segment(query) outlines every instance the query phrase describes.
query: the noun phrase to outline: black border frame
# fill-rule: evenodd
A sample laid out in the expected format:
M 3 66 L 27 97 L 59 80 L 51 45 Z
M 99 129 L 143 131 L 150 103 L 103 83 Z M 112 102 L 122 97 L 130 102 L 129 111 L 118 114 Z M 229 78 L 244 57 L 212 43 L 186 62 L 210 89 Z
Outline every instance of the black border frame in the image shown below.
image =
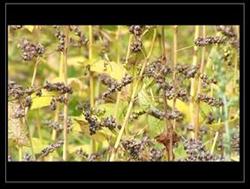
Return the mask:
M 239 5 L 243 6 L 243 19 L 241 24 L 241 36 L 244 36 L 241 38 L 241 42 L 243 49 L 242 51 L 241 49 L 241 61 L 243 64 L 241 63 L 241 71 L 240 80 L 244 82 L 242 83 L 241 81 L 241 90 L 243 90 L 243 100 L 241 97 L 241 117 L 243 117 L 243 121 L 241 118 L 241 126 L 243 123 L 243 132 L 241 128 L 241 145 L 244 141 L 243 150 L 243 152 L 241 152 L 241 163 L 243 160 L 243 179 L 240 181 L 233 181 L 228 177 L 229 180 L 226 181 L 214 180 L 215 183 L 224 183 L 222 182 L 231 183 L 244 183 L 245 181 L 245 142 L 243 138 L 245 139 L 245 107 L 243 101 L 245 101 L 244 93 L 245 87 L 244 79 L 245 75 L 245 20 L 245 3 L 230 3 L 228 4 L 235 5 Z M 61 163 L 54 163 L 50 162 L 46 163 L 38 162 L 40 166 L 34 165 L 38 163 L 20 163 L 8 162 L 9 165 L 5 165 L 5 182 L 8 183 L 14 183 L 17 181 L 8 181 L 6 175 L 7 177 L 7 166 L 12 170 L 16 170 L 17 168 L 20 170 L 24 170 L 35 171 L 35 169 L 51 176 L 57 173 L 59 173 L 54 171 L 58 168 L 60 173 L 60 168 L 62 168 Z M 188 166 L 193 166 L 194 169 L 195 165 L 197 170 L 202 170 L 207 169 L 208 173 L 207 174 L 211 176 L 214 167 L 212 167 L 209 171 L 208 167 L 213 164 L 217 166 L 221 169 L 228 170 L 230 166 L 229 164 L 235 164 L 231 162 L 228 164 L 227 162 L 223 163 L 225 165 L 221 166 L 223 162 L 213 163 L 197 163 L 193 162 L 181 164 L 174 162 L 168 167 L 172 171 L 177 166 L 178 171 L 183 167 L 182 171 L 184 171 L 186 175 L 190 172 L 186 172 L 185 168 L 188 168 Z M 179 180 L 174 177 L 172 177 L 172 180 L 164 181 L 165 180 L 157 181 L 150 181 L 142 180 L 146 177 L 142 177 L 143 179 L 139 181 L 140 180 L 130 181 L 123 180 L 117 181 L 108 181 L 104 177 L 104 180 L 100 181 L 93 180 L 85 181 L 46 181 L 49 182 L 68 182 L 75 182 L 87 183 L 90 182 L 103 182 L 101 183 L 110 182 L 114 182 L 112 183 L 120 182 L 124 182 L 135 183 L 139 182 L 160 183 L 174 183 L 179 182 L 190 183 L 210 182 L 212 181 L 207 180 L 199 180 L 199 178 L 200 174 L 198 171 L 196 177 L 198 180 L 193 180 L 193 181 L 188 177 L 184 180 Z M 6 35 L 7 30 L 6 25 L 8 24 L 21 23 L 25 23 L 25 21 L 29 20 L 29 23 L 34 23 L 39 16 L 32 16 L 32 20 L 28 16 L 30 15 L 24 14 L 18 18 L 18 22 L 16 19 L 7 22 L 7 6 L 13 5 L 17 5 L 20 3 L 5 3 L 5 32 L 6 38 L 4 39 L 7 39 L 7 33 Z M 87 165 L 87 170 L 91 172 L 90 170 L 93 169 L 92 173 L 94 176 L 96 170 L 98 170 L 98 167 L 102 169 L 107 169 L 107 163 L 110 166 L 111 163 L 105 162 L 106 165 L 102 165 L 102 163 L 96 162 L 94 167 L 89 166 L 89 163 L 81 163 L 82 165 L 85 164 L 85 168 Z M 79 167 L 79 163 L 67 162 L 63 167 L 70 165 L 72 167 L 66 167 L 66 171 L 70 170 L 70 173 L 73 173 L 75 168 Z M 154 172 L 154 174 L 160 174 L 162 173 L 157 172 L 159 167 L 164 167 L 164 161 L 163 163 L 159 163 L 158 166 L 154 167 L 157 163 L 153 166 L 151 162 L 150 167 L 150 171 Z M 103 20 L 107 19 L 107 18 L 112 20 L 108 21 L 112 23 L 117 23 L 117 20 L 118 21 L 116 17 L 112 17 L 112 13 L 111 15 L 109 15 L 103 19 L 99 20 L 99 21 L 103 22 Z M 188 4 L 191 6 L 195 4 L 204 5 L 208 6 L 209 5 L 213 4 L 214 5 L 221 6 L 226 4 L 223 3 L 195 3 L 191 4 Z M 113 169 L 110 169 L 111 173 L 113 173 L 117 174 L 116 171 L 120 167 L 121 163 L 116 164 L 112 162 L 113 166 L 114 164 Z M 128 22 L 126 22 L 126 24 L 130 24 L 137 23 L 142 21 L 143 17 L 139 17 L 139 19 L 134 19 Z M 136 164 L 132 163 L 134 167 L 135 168 L 140 169 L 144 169 L 145 167 L 145 162 L 141 164 Z M 78 15 L 76 13 L 70 16 L 66 15 L 70 18 L 64 20 L 60 23 L 58 24 L 63 24 L 69 22 L 72 18 L 73 17 Z M 167 25 L 176 24 L 176 19 L 178 23 L 182 15 L 180 15 L 180 16 L 167 23 Z M 157 4 L 161 6 L 164 5 L 171 5 L 180 6 L 180 4 L 172 3 L 159 3 Z M 225 17 L 223 17 L 212 21 L 212 23 L 216 24 L 220 22 L 220 20 L 224 19 L 224 23 L 225 23 Z M 46 173 L 45 169 L 49 167 L 54 164 L 54 170 L 50 169 L 51 173 Z M 196 19 L 196 23 L 201 24 L 202 20 L 204 25 L 204 17 L 202 18 L 203 17 Z M 204 10 L 205 10 L 205 14 L 209 8 L 210 7 L 206 7 L 207 9 L 200 10 L 197 12 L 204 16 Z M 132 4 L 133 5 L 139 6 L 139 4 L 137 3 L 124 3 L 123 6 L 128 6 Z M 81 3 L 79 4 L 86 5 L 92 5 L 97 6 L 97 4 L 93 3 Z M 125 168 L 125 173 L 128 173 L 129 169 L 126 169 L 126 166 L 128 166 L 128 163 L 125 163 L 123 169 Z M 237 21 L 233 20 L 231 20 L 227 18 L 226 21 L 229 21 L 229 23 L 238 23 Z M 20 176 L 25 176 L 25 174 L 21 174 L 17 172 L 15 176 L 19 176 L 19 180 L 20 179 L 22 179 Z M 157 16 L 152 18 L 149 22 L 149 24 L 156 20 Z M 91 20 L 84 23 L 85 24 L 87 24 L 97 20 L 92 18 Z M 207 18 L 205 22 L 210 24 L 211 18 Z M 125 21 L 126 14 L 123 14 L 124 18 L 119 21 Z M 108 4 L 111 5 L 117 5 L 119 6 L 121 4 L 113 3 Z M 48 12 L 51 14 L 52 9 L 47 9 L 47 13 Z M 76 20 L 75 20 L 73 24 L 77 24 L 79 20 L 80 19 Z M 36 13 L 35 12 L 36 8 L 35 10 L 31 11 L 31 15 Z M 49 19 L 50 18 L 46 17 L 45 17 L 46 23 Z M 5 155 L 5 162 L 7 159 L 7 155 L 6 153 Z M 155 5 L 155 3 L 151 4 L 145 3 L 148 5 Z M 5 68 L 5 72 L 7 73 L 7 65 Z M 222 174 L 220 173 L 213 173 L 216 175 Z M 20 180 L 16 182 L 26 182 L 26 181 L 22 181 Z M 105 171 L 102 171 L 101 174 L 105 174 Z M 45 3 L 51 5 L 55 3 Z M 6 152 L 7 150 L 6 145 L 5 148 L 5 154 Z M 56 18 L 52 19 L 52 23 L 53 21 L 58 18 Z M 136 173 L 141 174 L 142 172 L 138 171 L 140 172 L 136 172 Z M 185 21 L 184 19 L 184 24 L 188 24 Z M 174 12 L 170 11 L 170 15 Z M 7 57 L 5 60 L 6 64 L 7 62 Z M 35 182 L 37 181 L 27 181 L 29 182 Z M 6 83 L 8 82 L 5 82 L 5 89 L 6 87 Z M 5 45 L 7 45 L 6 41 L 5 40 Z M 183 4 L 187 5 L 187 2 Z M 71 4 L 65 4 L 67 6 Z M 20 22 L 21 19 L 24 22 Z M 176 174 L 172 174 L 173 175 L 178 176 Z M 5 108 L 7 107 L 5 103 Z M 206 165 L 204 164 L 209 164 L 211 165 Z M 43 181 L 41 180 L 37 182 L 39 182 Z M 101 5 L 105 5 L 103 4 L 101 3 Z M 243 111 L 242 113 L 242 109 L 243 107 Z M 6 122 L 6 118 L 5 116 L 5 120 Z M 6 131 L 5 129 L 5 133 L 6 135 Z M 186 166 L 184 169 L 184 165 Z M 189 176 L 193 176 L 195 175 L 191 175 Z M 130 18 L 133 18 L 133 14 L 132 17 Z M 242 136 L 243 133 L 243 137 Z

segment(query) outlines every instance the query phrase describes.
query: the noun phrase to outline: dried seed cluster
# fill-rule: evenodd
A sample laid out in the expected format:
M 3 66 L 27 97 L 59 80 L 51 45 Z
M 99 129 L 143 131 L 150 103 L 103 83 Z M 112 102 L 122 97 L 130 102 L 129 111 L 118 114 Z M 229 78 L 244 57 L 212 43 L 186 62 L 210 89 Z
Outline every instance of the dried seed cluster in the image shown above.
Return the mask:
M 67 93 L 72 94 L 73 92 L 72 87 L 68 86 L 66 86 L 63 82 L 49 83 L 47 80 L 43 88 L 47 90 L 48 91 L 56 91 L 60 93 L 61 94 L 65 94 Z
M 61 123 L 57 121 L 56 121 L 48 120 L 50 121 L 46 121 L 45 124 L 50 128 L 54 129 L 58 132 L 63 130 L 63 126 L 62 123 Z M 72 130 L 72 120 L 69 118 L 68 117 L 67 124 L 67 128 L 68 132 Z
M 217 26 L 216 27 L 217 31 L 219 31 L 224 35 L 228 37 L 236 37 L 236 34 L 232 26 L 228 26 L 221 25 Z
M 144 110 L 143 110 L 136 112 L 132 112 L 129 119 L 130 119 L 130 121 L 136 120 L 137 119 L 142 115 L 146 113 L 146 111 Z
M 237 35 L 233 27 L 234 26 L 225 26 L 221 25 L 216 27 L 218 32 L 219 30 L 226 38 L 227 36 L 227 39 L 232 46 L 233 47 L 239 49 L 239 40 L 237 39 Z
M 212 112 L 209 112 L 208 116 L 207 117 L 207 124 L 211 124 L 215 121 L 215 117 Z
M 62 146 L 64 142 L 62 141 L 64 140 L 58 140 L 60 141 L 55 142 L 57 143 L 51 144 L 47 147 L 42 150 L 39 154 L 37 154 L 35 155 L 39 158 L 38 159 L 45 157 L 50 153 L 54 152 L 54 151 Z
M 25 153 L 24 157 L 23 155 L 23 160 L 26 161 L 31 161 L 32 157 L 31 154 L 27 153 Z
M 25 116 L 25 110 L 23 106 L 22 105 L 18 105 L 16 109 L 14 110 L 13 117 L 14 118 L 16 119 L 21 118 Z
M 84 46 L 86 45 L 88 41 L 86 37 L 80 29 L 79 26 L 73 25 L 72 25 L 69 27 L 70 31 L 74 32 L 74 33 L 78 38 L 79 36 L 79 40 L 77 40 L 77 41 L 72 38 L 69 39 L 70 46 L 71 45 L 75 47 L 79 47 Z
M 210 84 L 217 84 L 217 80 L 213 78 L 211 79 L 210 80 L 206 74 L 202 74 L 201 76 L 200 74 L 200 77 L 202 81 L 202 87 L 206 88 L 204 87 L 206 87 Z
M 82 150 L 82 148 L 78 149 L 77 149 L 75 153 L 77 156 L 84 160 L 91 161 L 95 161 L 100 159 L 104 156 L 107 151 L 107 149 L 105 149 L 101 151 L 96 153 L 88 154 Z
M 148 136 L 144 136 L 141 140 L 134 140 L 136 139 L 128 140 L 123 140 L 121 143 L 122 146 L 125 151 L 128 152 L 128 153 L 132 160 L 145 160 L 145 158 L 143 156 L 143 151 L 147 149 L 146 148 L 151 146 L 152 145 L 152 141 L 150 140 Z
M 117 85 L 117 81 L 109 76 L 110 75 L 105 74 L 101 74 L 100 76 L 100 80 L 102 83 L 103 84 L 111 88 L 113 84 L 114 85 L 116 86 Z
M 58 27 L 56 27 L 55 36 L 59 41 L 59 43 L 57 47 L 57 50 L 63 52 L 65 47 L 65 37 L 66 37 L 64 33 L 58 29 L 60 28 Z
M 132 43 L 130 47 L 130 50 L 135 53 L 140 52 L 142 49 L 143 45 L 141 39 L 137 38 L 132 42 Z
M 193 66 L 185 65 L 177 65 L 176 67 L 176 71 L 181 74 L 182 74 L 187 78 L 194 78 L 198 73 L 200 66 L 198 65 L 195 66 L 191 65 Z
M 85 104 L 84 106 L 84 110 L 83 114 L 86 120 L 89 124 L 89 128 L 90 134 L 91 135 L 95 134 L 98 129 L 99 131 L 102 127 L 106 127 L 110 129 L 111 130 L 113 130 L 117 128 L 120 129 L 121 127 L 122 126 L 118 124 L 116 120 L 112 115 L 103 119 L 100 122 L 98 119 L 96 115 L 95 113 L 94 115 L 94 110 L 91 110 L 89 104 Z
M 22 86 L 13 81 L 10 81 L 8 84 L 8 94 L 9 98 L 10 96 L 14 98 L 15 99 L 19 99 L 20 101 L 22 97 L 23 98 L 28 95 L 32 95 L 30 94 L 34 93 L 35 89 L 31 87 L 32 88 L 25 88 Z M 29 99 L 29 97 L 26 97 L 27 102 L 25 103 L 28 103 Z
M 198 94 L 197 96 L 197 100 L 200 101 L 202 101 L 212 106 L 214 106 L 218 107 L 223 106 L 223 102 L 222 99 L 218 98 L 220 99 L 217 99 L 213 97 L 209 97 L 208 95 L 204 94 Z
M 179 89 L 177 90 L 173 87 L 175 86 L 171 85 L 167 86 L 169 87 L 164 87 L 166 88 L 165 91 L 165 95 L 168 100 L 170 100 L 176 98 L 177 98 L 183 101 L 187 102 L 188 100 L 188 94 L 186 89 Z M 175 89 L 177 91 L 175 93 Z
M 8 96 L 11 96 L 15 98 L 13 99 L 19 99 L 25 95 L 25 93 L 24 88 L 20 85 L 13 81 L 10 81 L 8 84 Z
M 172 69 L 168 66 L 162 63 L 161 60 L 156 60 L 158 61 L 155 61 L 148 65 L 145 70 L 144 75 L 148 76 L 149 77 L 153 77 L 156 81 L 158 83 L 163 83 L 165 82 L 165 78 L 168 74 L 172 73 Z
M 42 56 L 43 53 L 44 55 L 45 50 L 44 46 L 41 43 L 35 44 L 32 43 L 26 39 L 24 39 L 19 45 L 18 43 L 18 47 L 21 48 L 22 52 L 22 57 L 24 61 L 30 61 L 34 58 L 39 57 L 37 56 Z
M 150 151 L 150 161 L 159 161 L 163 158 L 163 154 L 162 150 L 159 150 L 155 148 L 152 148 Z
M 153 110 L 153 108 L 149 110 L 148 113 L 150 115 L 158 119 L 164 119 L 164 117 L 170 120 L 174 119 L 178 120 L 182 120 L 183 119 L 183 115 L 180 111 L 176 110 L 172 111 L 167 111 L 166 113 L 157 109 L 154 108 Z
M 138 37 L 138 36 L 142 36 L 140 35 L 142 34 L 145 27 L 142 25 L 131 25 L 129 28 L 129 32 Z
M 225 37 L 217 36 L 208 36 L 210 37 L 201 38 L 203 37 L 198 37 L 194 42 L 196 46 L 204 46 L 216 44 L 222 44 L 226 42 L 226 38 Z
M 122 88 L 131 83 L 132 83 L 133 80 L 132 77 L 127 74 L 122 78 L 121 82 L 117 82 L 110 84 L 112 85 L 108 88 L 109 89 L 102 94 L 102 98 L 106 98 L 112 94 L 113 93 L 119 91 L 121 91 Z
M 106 127 L 110 129 L 110 130 L 114 130 L 116 128 L 120 129 L 121 127 L 121 125 L 117 124 L 116 120 L 112 115 L 108 117 L 107 117 L 102 121 L 100 125 L 103 127 Z
M 186 140 L 184 142 L 184 149 L 185 149 L 188 156 L 188 157 L 183 160 L 186 161 L 222 161 L 223 159 L 223 157 L 218 157 L 214 156 L 208 152 L 206 151 L 205 147 L 200 140 L 196 140 L 191 138 L 192 139 Z

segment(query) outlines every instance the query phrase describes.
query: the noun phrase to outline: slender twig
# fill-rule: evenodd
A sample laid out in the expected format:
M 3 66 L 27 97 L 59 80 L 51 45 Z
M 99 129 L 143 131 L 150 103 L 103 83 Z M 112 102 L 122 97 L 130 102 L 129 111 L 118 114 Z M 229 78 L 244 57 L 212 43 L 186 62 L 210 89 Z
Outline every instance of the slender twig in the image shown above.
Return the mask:
M 63 137 L 64 141 L 63 148 L 63 160 L 66 161 L 67 161 L 68 145 L 67 133 L 67 129 L 68 111 L 68 105 L 66 104 L 64 104 L 64 115 L 63 132 Z M 63 54 L 63 72 L 64 82 L 66 86 L 67 84 L 67 54 L 68 50 L 69 34 L 69 26 L 65 27 L 65 42 Z M 67 99 L 68 99 L 68 95 L 66 92 L 65 97 Z
M 22 161 L 23 149 L 23 147 L 22 146 L 18 146 L 18 155 L 19 161 Z
M 194 45 L 189 45 L 191 46 L 184 47 L 176 50 L 176 52 L 178 52 L 184 50 L 189 49 L 194 47 Z
M 94 78 L 93 73 L 94 72 L 90 71 L 90 77 L 89 75 L 90 79 L 89 77 L 90 81 L 90 104 L 92 108 L 94 105 Z M 88 50 L 89 54 L 89 60 L 92 60 L 92 54 L 93 38 L 93 29 L 91 25 L 89 27 L 88 25 L 89 33 L 89 52 Z
M 212 145 L 210 153 L 213 154 L 216 143 L 218 136 L 218 134 L 220 133 L 216 132 L 213 142 L 213 145 Z
M 197 118 L 196 118 L 197 116 L 195 110 L 196 103 L 195 100 L 197 89 L 197 82 L 198 84 L 197 78 L 191 78 L 191 83 L 190 98 L 191 96 L 190 109 L 191 125 L 193 125 L 194 126 L 196 122 Z M 197 65 L 198 59 L 198 47 L 196 46 L 194 46 L 193 53 L 193 60 L 192 65 L 195 66 Z M 195 29 L 194 40 L 198 38 L 199 36 L 199 26 L 195 26 Z M 192 137 L 194 137 L 193 135 Z
M 120 27 L 122 27 L 118 25 L 117 27 L 116 38 L 115 38 L 117 43 L 116 46 L 117 60 L 117 64 L 120 64 L 120 48 L 119 43 Z M 114 117 L 118 120 L 118 110 L 120 99 L 121 93 L 120 90 L 117 94 L 116 98 L 115 113 Z
M 32 157 L 33 158 L 35 159 L 33 144 L 32 139 L 32 134 L 31 129 L 27 123 L 26 117 L 28 112 L 28 107 L 26 107 L 25 110 L 25 117 L 23 119 L 23 123 L 26 123 L 27 128 L 29 137 L 30 145 L 31 145 Z M 39 62 L 39 58 L 37 58 L 36 61 L 33 72 L 33 74 L 31 82 L 31 87 L 35 86 L 34 85 L 35 79 L 37 74 L 37 70 Z
M 34 68 L 32 79 L 31 83 L 31 87 L 35 86 L 34 85 L 35 80 L 37 72 L 37 70 L 39 62 L 39 58 L 37 58 L 36 61 Z
M 198 102 L 196 102 L 195 111 L 196 118 L 194 124 L 195 122 L 194 126 L 195 132 L 195 139 L 198 139 L 199 135 L 200 127 L 199 119 L 200 109 L 200 103 Z M 201 58 L 200 74 L 203 74 L 205 67 L 205 49 L 206 51 L 205 47 L 202 47 Z M 201 91 L 201 82 L 202 82 L 201 78 L 198 79 L 197 94 L 195 95 L 198 95 Z M 203 26 L 203 30 L 202 37 L 204 38 L 206 35 L 206 26 Z

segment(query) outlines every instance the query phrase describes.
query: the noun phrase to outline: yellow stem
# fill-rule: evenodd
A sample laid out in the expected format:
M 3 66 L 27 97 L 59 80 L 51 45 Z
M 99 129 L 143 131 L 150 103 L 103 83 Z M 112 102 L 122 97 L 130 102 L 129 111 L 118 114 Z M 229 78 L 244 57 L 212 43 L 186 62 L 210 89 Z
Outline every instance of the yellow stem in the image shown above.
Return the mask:
M 213 154 L 215 146 L 218 136 L 218 134 L 220 133 L 216 132 L 213 142 L 213 145 L 212 145 L 210 153 Z
M 199 137 L 200 125 L 199 116 L 200 110 L 200 106 L 199 102 L 196 102 L 195 111 L 195 113 L 196 117 L 194 126 L 195 130 L 195 139 L 197 140 Z M 200 70 L 200 74 L 203 74 L 205 67 L 205 49 L 206 51 L 205 47 L 202 47 L 201 62 Z M 201 91 L 201 83 L 202 81 L 200 77 L 198 80 L 197 93 L 196 95 L 200 93 Z M 204 38 L 206 35 L 206 26 L 203 26 L 203 32 L 202 37 Z
M 19 146 L 18 149 L 19 161 L 22 161 L 23 147 L 21 146 Z
M 68 146 L 67 129 L 68 111 L 68 105 L 66 104 L 64 104 L 64 109 L 63 113 L 64 117 L 63 130 L 63 136 L 64 140 L 63 151 L 63 160 L 66 161 L 67 161 Z M 63 72 L 64 82 L 66 86 L 67 84 L 67 58 L 69 34 L 69 26 L 65 27 L 65 42 L 63 56 Z M 68 94 L 65 94 L 65 98 L 68 99 Z
M 197 117 L 195 110 L 196 104 L 195 100 L 197 87 L 197 78 L 191 78 L 191 88 L 190 95 L 191 97 L 190 110 L 191 124 L 194 126 L 197 119 L 196 117 Z M 198 59 L 198 47 L 196 46 L 194 46 L 193 53 L 193 60 L 192 65 L 195 66 L 197 65 Z M 197 39 L 199 36 L 199 26 L 195 26 L 195 30 L 194 39 Z M 193 137 L 195 136 L 190 136 Z

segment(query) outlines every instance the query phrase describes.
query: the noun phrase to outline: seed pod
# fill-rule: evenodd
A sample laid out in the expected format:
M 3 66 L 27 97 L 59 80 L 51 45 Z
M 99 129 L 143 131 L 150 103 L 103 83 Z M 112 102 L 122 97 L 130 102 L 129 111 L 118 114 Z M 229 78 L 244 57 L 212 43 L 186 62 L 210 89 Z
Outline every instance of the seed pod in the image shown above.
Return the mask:
M 32 101 L 31 96 L 27 96 L 25 99 L 24 106 L 30 108 L 32 104 Z
M 50 103 L 50 110 L 55 111 L 56 109 L 56 102 L 55 98 L 52 98 L 51 102 Z
M 129 32 L 135 35 L 136 36 L 140 36 L 142 34 L 144 27 L 145 26 L 139 25 L 131 25 L 129 28 Z
M 20 118 L 24 117 L 25 116 L 25 112 L 24 108 L 20 105 L 16 108 L 18 109 L 15 109 L 13 116 L 13 118 L 17 119 Z
M 137 39 L 132 43 L 130 48 L 132 52 L 136 53 L 141 51 L 142 49 L 142 43 L 140 39 Z
M 231 38 L 234 37 L 236 37 L 236 34 L 232 26 L 226 26 L 220 25 L 216 27 L 217 31 L 219 31 L 224 35 Z
M 194 42 L 196 46 L 204 46 L 216 44 L 221 44 L 225 43 L 226 39 L 225 37 L 215 36 L 208 36 L 210 37 L 201 38 L 203 37 L 198 37 Z

